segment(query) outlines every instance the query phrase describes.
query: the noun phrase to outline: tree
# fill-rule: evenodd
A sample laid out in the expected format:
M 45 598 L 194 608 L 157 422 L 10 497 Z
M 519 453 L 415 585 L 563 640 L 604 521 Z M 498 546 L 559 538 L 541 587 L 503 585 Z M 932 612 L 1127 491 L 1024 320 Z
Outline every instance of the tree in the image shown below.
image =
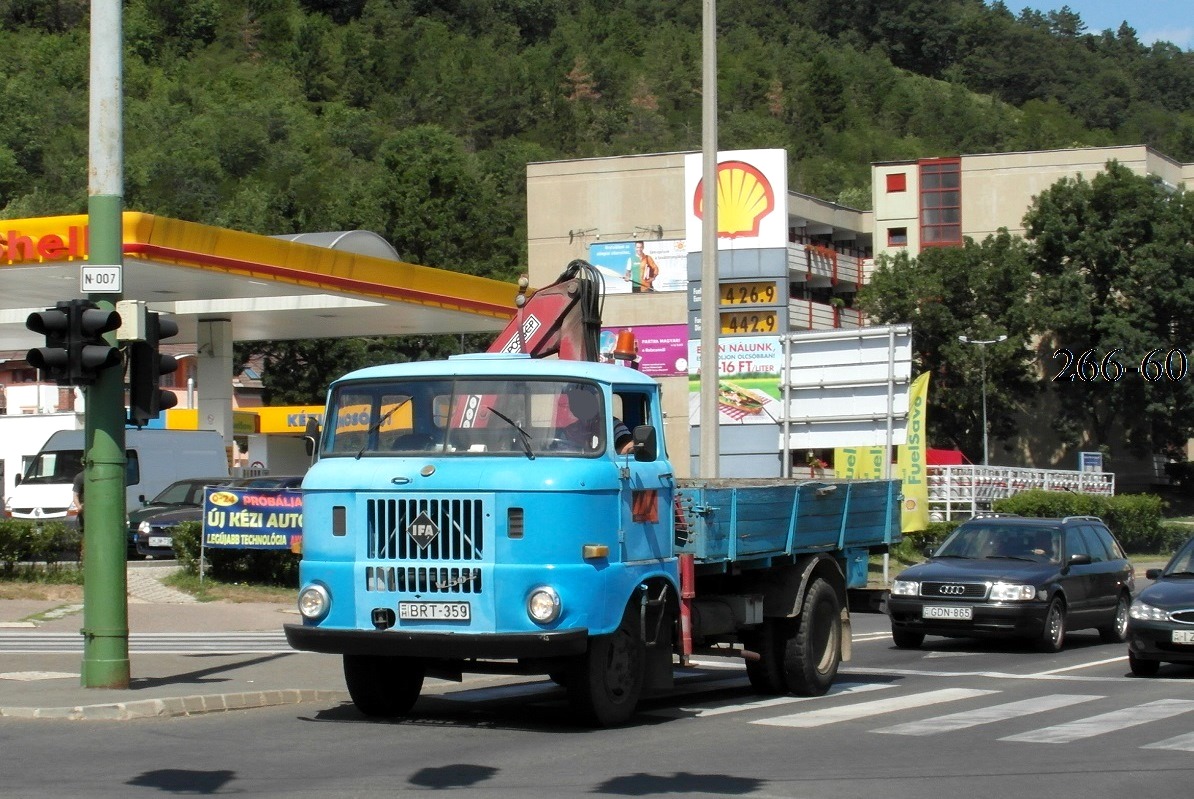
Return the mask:
M 375 365 L 447 358 L 458 353 L 484 351 L 492 337 L 481 334 L 468 334 L 459 336 L 449 335 L 378 337 L 361 337 L 341 339 L 242 342 L 235 345 L 236 374 L 240 373 L 251 360 L 258 359 L 262 362 L 263 402 L 267 405 L 322 405 L 325 401 L 328 387 L 332 380 L 357 369 Z
M 1036 392 L 1030 344 L 1030 325 L 1024 299 L 1031 281 L 1024 242 L 1003 230 L 979 244 L 967 240 L 962 248 L 929 248 L 914 259 L 902 252 L 893 258 L 883 258 L 870 283 L 859 292 L 858 302 L 863 311 L 880 324 L 911 323 L 914 354 L 913 373 L 933 372 L 929 399 L 930 443 L 962 449 L 975 462 L 982 461 L 982 359 L 986 357 L 987 415 L 991 438 L 1009 438 L 1016 432 L 1018 414 Z M 986 352 L 957 340 L 960 335 L 983 341 L 1007 335 L 1007 342 L 986 347 Z
M 1110 371 L 1059 374 L 1047 383 L 1060 408 L 1054 426 L 1071 442 L 1087 436 L 1093 445 L 1112 444 L 1121 434 L 1133 455 L 1178 451 L 1194 433 L 1194 378 L 1188 374 L 1177 380 L 1179 367 L 1191 356 L 1194 329 L 1194 195 L 1165 185 L 1156 176 L 1141 177 L 1119 163 L 1109 162 L 1105 171 L 1088 181 L 1082 177 L 1062 180 L 1036 198 L 1024 220 L 1036 277 L 1031 297 L 1033 314 L 1051 352 L 1070 353 L 1075 360 L 1089 350 L 1095 363 L 1109 357 L 1126 367 L 1141 368 L 1141 362 L 1151 351 L 1162 372 L 1144 366 L 1148 374 L 1119 373 L 1109 361 Z M 1064 367 L 1066 355 L 1059 355 L 1057 367 Z

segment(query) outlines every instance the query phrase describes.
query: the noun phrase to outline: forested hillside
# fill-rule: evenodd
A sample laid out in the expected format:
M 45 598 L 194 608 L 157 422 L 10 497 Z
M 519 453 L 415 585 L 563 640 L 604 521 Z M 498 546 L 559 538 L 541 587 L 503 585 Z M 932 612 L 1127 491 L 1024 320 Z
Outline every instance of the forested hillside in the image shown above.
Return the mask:
M 511 278 L 525 261 L 525 164 L 530 160 L 700 148 L 701 0 L 129 0 L 125 5 L 126 204 L 129 208 L 262 233 L 361 228 L 381 233 L 408 260 L 473 273 Z M 1194 160 L 1194 55 L 1170 45 L 1142 46 L 1131 29 L 1092 33 L 1070 12 L 1044 15 L 975 0 L 736 0 L 719 4 L 720 147 L 783 147 L 789 151 L 791 188 L 858 207 L 869 205 L 869 165 L 874 161 L 932 155 L 1144 142 L 1181 161 Z M 81 212 L 87 207 L 88 7 L 86 0 L 0 0 L 0 87 L 6 123 L 0 130 L 0 207 L 7 218 Z

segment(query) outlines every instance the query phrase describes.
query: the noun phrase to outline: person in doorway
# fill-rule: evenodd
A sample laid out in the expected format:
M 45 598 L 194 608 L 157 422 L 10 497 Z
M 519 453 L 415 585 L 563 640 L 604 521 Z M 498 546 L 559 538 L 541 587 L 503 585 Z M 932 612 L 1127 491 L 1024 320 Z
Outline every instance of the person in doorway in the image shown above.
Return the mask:
M 74 478 L 73 483 L 73 501 L 74 505 L 77 510 L 76 519 L 80 537 L 80 562 L 82 561 L 85 542 L 83 537 L 84 533 L 84 470 L 81 468 Z

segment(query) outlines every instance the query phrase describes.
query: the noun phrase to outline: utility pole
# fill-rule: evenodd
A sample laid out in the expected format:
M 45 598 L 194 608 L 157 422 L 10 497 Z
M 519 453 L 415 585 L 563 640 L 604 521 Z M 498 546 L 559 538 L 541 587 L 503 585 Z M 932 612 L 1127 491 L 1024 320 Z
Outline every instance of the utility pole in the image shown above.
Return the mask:
M 125 418 L 122 369 L 100 369 L 94 382 L 86 387 L 84 495 L 84 649 L 81 678 L 83 688 L 129 688 L 130 676 L 128 645 Z M 94 0 L 91 4 L 89 135 L 88 262 L 81 270 L 81 288 L 101 310 L 113 311 L 122 291 L 122 0 Z M 116 346 L 115 332 L 108 332 L 105 340 Z
M 982 416 L 983 465 L 987 467 L 989 455 L 987 409 L 986 373 L 985 352 L 987 345 L 999 343 L 1007 339 L 1007 335 L 999 335 L 996 339 L 984 340 L 977 340 L 971 339 L 964 335 L 959 335 L 958 339 L 961 343 L 978 345 L 980 350 L 981 378 Z
M 702 252 L 700 366 L 700 430 L 699 473 L 702 478 L 715 478 L 719 476 L 719 360 L 718 341 L 720 330 L 718 275 L 717 133 L 717 109 L 716 0 L 703 0 L 702 143 Z

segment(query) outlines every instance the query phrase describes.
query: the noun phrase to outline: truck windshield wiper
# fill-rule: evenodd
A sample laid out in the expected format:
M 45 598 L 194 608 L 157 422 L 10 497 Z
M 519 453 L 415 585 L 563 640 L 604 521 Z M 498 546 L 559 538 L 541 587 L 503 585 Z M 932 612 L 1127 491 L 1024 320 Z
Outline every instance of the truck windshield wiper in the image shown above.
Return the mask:
M 357 454 L 356 459 L 360 459 L 365 451 L 369 448 L 369 442 L 379 430 L 381 426 L 385 424 L 399 408 L 410 402 L 409 398 L 396 404 L 384 414 L 367 430 L 365 438 L 365 443 Z
M 488 410 L 512 426 L 520 433 L 522 445 L 528 458 L 533 460 L 535 457 L 531 447 L 531 435 L 526 431 L 515 421 L 501 412 L 490 406 Z

